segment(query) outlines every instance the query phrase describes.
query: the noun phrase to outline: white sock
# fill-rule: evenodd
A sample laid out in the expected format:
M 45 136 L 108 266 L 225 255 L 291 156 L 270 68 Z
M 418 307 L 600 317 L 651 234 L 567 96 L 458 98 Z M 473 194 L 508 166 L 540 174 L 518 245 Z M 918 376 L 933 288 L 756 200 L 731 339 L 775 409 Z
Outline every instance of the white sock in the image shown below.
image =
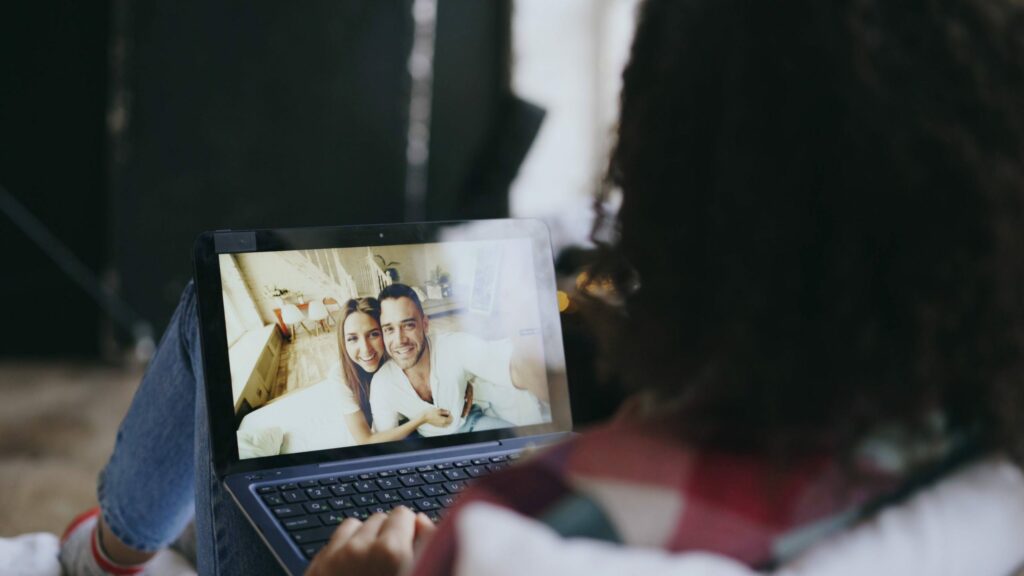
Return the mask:
M 126 565 L 117 563 L 111 560 L 100 542 L 98 526 L 99 508 L 95 508 L 82 514 L 73 520 L 62 537 L 58 557 L 66 576 L 133 576 L 141 574 L 145 568 L 145 564 Z

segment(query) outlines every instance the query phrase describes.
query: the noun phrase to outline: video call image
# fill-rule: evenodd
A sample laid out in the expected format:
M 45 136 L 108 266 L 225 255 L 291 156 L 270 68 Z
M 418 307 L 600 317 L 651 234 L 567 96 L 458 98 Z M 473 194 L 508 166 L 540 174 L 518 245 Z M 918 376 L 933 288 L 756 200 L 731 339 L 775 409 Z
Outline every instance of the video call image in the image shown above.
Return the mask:
M 551 421 L 548 384 L 530 240 L 516 239 L 219 255 L 239 455 L 241 459 L 546 423 Z

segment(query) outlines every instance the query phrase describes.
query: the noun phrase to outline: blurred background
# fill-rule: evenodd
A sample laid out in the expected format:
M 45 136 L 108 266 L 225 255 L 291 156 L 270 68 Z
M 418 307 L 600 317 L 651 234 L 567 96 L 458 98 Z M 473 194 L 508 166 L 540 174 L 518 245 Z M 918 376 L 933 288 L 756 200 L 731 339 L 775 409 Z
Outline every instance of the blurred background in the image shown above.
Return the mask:
M 191 275 L 191 247 L 196 234 L 208 229 L 354 224 L 511 216 L 541 218 L 549 225 L 564 292 L 563 317 L 571 385 L 588 393 L 576 395 L 573 411 L 582 424 L 605 417 L 617 401 L 608 379 L 592 361 L 593 340 L 570 297 L 588 255 L 592 195 L 599 185 L 611 142 L 620 78 L 632 35 L 636 0 L 334 0 L 286 4 L 263 1 L 243 3 L 43 0 L 0 7 L 0 245 L 4 260 L 0 299 L 5 305 L 0 355 L 0 537 L 33 530 L 58 531 L 95 497 L 95 480 L 146 361 Z

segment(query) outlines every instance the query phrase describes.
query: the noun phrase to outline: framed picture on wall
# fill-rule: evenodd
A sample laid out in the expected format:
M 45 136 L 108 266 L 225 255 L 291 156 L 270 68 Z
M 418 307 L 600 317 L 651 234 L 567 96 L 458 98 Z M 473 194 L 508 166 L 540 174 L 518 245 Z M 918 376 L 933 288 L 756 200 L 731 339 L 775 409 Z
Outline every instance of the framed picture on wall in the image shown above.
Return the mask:
M 469 311 L 481 315 L 490 315 L 494 309 L 494 302 L 500 277 L 502 255 L 500 247 L 481 249 L 476 252 L 472 286 L 469 302 Z

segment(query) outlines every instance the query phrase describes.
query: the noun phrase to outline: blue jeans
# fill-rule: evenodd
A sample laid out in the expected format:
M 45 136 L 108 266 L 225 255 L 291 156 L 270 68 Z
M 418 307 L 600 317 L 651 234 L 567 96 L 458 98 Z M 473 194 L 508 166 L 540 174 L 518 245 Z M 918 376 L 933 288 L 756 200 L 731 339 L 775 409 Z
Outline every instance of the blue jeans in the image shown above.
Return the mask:
M 457 433 L 464 433 L 474 431 L 480 431 L 512 427 L 513 424 L 505 420 L 489 414 L 477 404 L 473 404 L 468 415 Z
M 104 519 L 113 533 L 123 542 L 139 550 L 157 550 L 170 544 L 194 517 L 196 527 L 198 572 L 204 576 L 282 574 L 281 567 L 213 475 L 194 287 L 190 282 L 183 293 L 177 309 L 142 380 L 118 432 L 113 452 L 99 479 L 98 496 Z

